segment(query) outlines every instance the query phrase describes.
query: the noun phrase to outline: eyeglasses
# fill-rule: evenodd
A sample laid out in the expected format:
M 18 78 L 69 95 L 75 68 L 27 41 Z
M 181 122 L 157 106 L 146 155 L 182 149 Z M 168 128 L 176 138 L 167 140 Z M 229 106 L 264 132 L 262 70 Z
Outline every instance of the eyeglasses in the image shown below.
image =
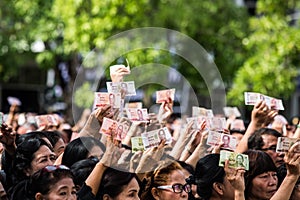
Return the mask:
M 191 185 L 187 183 L 184 185 L 180 184 L 166 185 L 156 187 L 159 189 L 164 189 L 162 190 L 169 189 L 173 189 L 173 192 L 176 193 L 182 193 L 183 190 L 188 193 L 191 192 Z
M 276 145 L 273 145 L 267 148 L 263 148 L 260 150 L 264 151 L 268 151 L 269 150 L 275 152 L 276 150 Z
M 44 166 L 43 171 L 49 172 L 49 173 L 54 171 L 58 169 L 66 170 L 70 170 L 67 166 L 63 165 L 50 165 L 45 167 Z

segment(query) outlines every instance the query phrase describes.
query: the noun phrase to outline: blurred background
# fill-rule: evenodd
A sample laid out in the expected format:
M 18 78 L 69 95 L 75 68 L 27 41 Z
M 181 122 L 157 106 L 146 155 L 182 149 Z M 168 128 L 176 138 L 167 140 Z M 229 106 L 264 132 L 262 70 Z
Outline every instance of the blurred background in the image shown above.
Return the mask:
M 20 112 L 27 112 L 46 113 L 57 112 L 63 114 L 72 124 L 72 95 L 74 95 L 74 105 L 79 108 L 91 108 L 93 100 L 93 91 L 89 90 L 90 86 L 88 81 L 73 94 L 73 86 L 79 69 L 86 80 L 92 79 L 96 68 L 89 65 L 82 65 L 83 60 L 93 50 L 103 48 L 106 39 L 123 31 L 143 27 L 161 27 L 171 29 L 185 34 L 201 44 L 208 53 L 209 58 L 215 63 L 222 77 L 227 92 L 227 106 L 238 106 L 245 117 L 253 107 L 245 107 L 243 92 L 248 91 L 258 92 L 284 100 L 285 110 L 282 114 L 289 118 L 299 115 L 300 91 L 300 42 L 299 17 L 300 1 L 293 0 L 163 0 L 32 0 L 0 0 L 0 110 L 5 113 L 9 111 L 9 104 L 6 97 L 13 96 L 21 100 Z M 158 51 L 154 49 L 142 49 L 122 56 L 109 64 L 126 64 L 125 59 L 128 59 L 132 68 L 138 67 L 146 63 L 154 62 L 169 66 L 177 70 L 187 79 L 196 93 L 200 105 L 209 108 L 211 104 L 207 87 L 205 83 L 193 66 L 182 58 L 167 51 Z M 131 101 L 142 101 L 147 106 L 154 101 L 153 94 L 155 90 L 162 88 L 158 85 L 154 84 L 139 88 L 137 97 Z M 105 81 L 109 80 L 109 72 L 105 72 L 100 79 L 97 91 L 105 87 Z M 179 82 L 180 78 L 170 72 L 169 77 L 170 82 Z M 167 42 L 171 42 L 171 38 L 163 34 Z M 154 71 L 149 73 L 154 76 L 158 73 Z

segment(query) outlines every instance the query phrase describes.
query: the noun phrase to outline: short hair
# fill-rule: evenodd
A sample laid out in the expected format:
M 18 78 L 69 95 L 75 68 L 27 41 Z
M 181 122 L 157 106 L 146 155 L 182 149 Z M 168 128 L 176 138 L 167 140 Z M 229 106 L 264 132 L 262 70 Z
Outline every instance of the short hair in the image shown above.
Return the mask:
M 51 146 L 45 140 L 38 138 L 27 138 L 18 145 L 16 150 L 15 159 L 13 163 L 13 172 L 12 176 L 13 178 L 13 182 L 18 182 L 27 178 L 29 178 L 28 177 L 24 171 L 27 169 L 31 168 L 31 163 L 34 158 L 34 153 L 40 149 L 43 145 L 47 147 L 53 152 L 53 150 Z
M 66 146 L 62 159 L 62 164 L 67 166 L 70 167 L 76 162 L 80 160 L 86 159 L 89 153 L 89 150 L 93 148 L 95 146 L 99 146 L 104 153 L 105 151 L 105 147 L 103 143 L 102 143 L 98 140 L 92 137 L 79 137 L 72 141 Z
M 209 154 L 202 158 L 198 161 L 196 166 L 194 178 L 195 178 L 195 182 L 197 186 L 197 192 L 200 197 L 206 200 L 210 199 L 212 195 L 212 190 L 213 183 L 217 182 L 222 183 L 224 182 L 225 173 L 224 168 L 219 166 L 219 164 L 220 154 Z
M 244 154 L 248 155 L 249 163 L 249 169 L 245 174 L 245 195 L 246 199 L 249 197 L 251 189 L 252 189 L 252 181 L 256 176 L 266 172 L 272 171 L 276 172 L 278 170 L 277 169 L 271 157 L 266 153 L 262 151 L 258 150 L 249 150 L 244 153 Z
M 54 147 L 56 143 L 57 143 L 59 139 L 63 139 L 62 138 L 61 134 L 57 131 L 43 131 L 43 135 L 48 139 L 53 147 Z
M 78 186 L 82 187 L 83 184 L 93 170 L 97 163 L 98 163 L 99 159 L 95 157 L 91 157 L 86 159 L 80 160 L 74 163 L 70 168 L 71 171 L 74 176 L 74 182 L 76 186 Z
M 249 137 L 248 142 L 248 149 L 261 150 L 264 144 L 263 140 L 262 135 L 272 135 L 278 138 L 282 136 L 279 132 L 273 129 L 267 128 L 260 128 L 262 129 L 257 130 Z
M 43 168 L 32 175 L 30 179 L 29 186 L 29 196 L 30 196 L 34 197 L 36 193 L 42 193 L 40 194 L 46 195 L 56 183 L 65 178 L 71 178 L 73 181 L 73 176 L 71 171 L 69 169 L 65 168 L 64 169 L 58 168 L 53 171 L 49 172 L 44 168 Z M 52 167 L 56 167 L 58 166 L 54 166 Z

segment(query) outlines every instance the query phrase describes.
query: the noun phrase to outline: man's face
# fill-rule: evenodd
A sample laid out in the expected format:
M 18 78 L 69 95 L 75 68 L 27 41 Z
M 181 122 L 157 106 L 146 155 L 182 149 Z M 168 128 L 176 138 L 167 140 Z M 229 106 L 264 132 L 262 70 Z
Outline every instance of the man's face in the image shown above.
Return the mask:
M 239 156 L 236 157 L 237 162 L 239 165 L 243 164 L 243 157 Z
M 224 135 L 223 140 L 224 145 L 229 145 L 229 137 L 225 136 Z
M 262 135 L 263 140 L 264 144 L 262 147 L 262 150 L 266 152 L 266 153 L 270 155 L 276 166 L 277 167 L 284 163 L 283 158 L 283 154 L 279 153 L 276 152 L 276 147 L 278 138 L 272 135 L 270 135 L 264 134 L 266 135 Z

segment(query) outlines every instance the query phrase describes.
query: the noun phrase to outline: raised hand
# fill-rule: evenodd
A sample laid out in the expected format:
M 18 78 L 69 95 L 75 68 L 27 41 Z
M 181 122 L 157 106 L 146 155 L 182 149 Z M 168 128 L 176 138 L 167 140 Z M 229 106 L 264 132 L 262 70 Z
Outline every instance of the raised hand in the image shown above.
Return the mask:
M 173 112 L 173 102 L 171 98 L 170 98 L 166 101 L 165 101 L 161 104 L 157 118 L 158 118 L 159 123 L 165 123 L 166 121 L 170 116 Z
M 234 168 L 230 168 L 229 165 L 229 160 L 226 160 L 225 162 L 224 169 L 226 176 L 227 179 L 230 183 L 234 189 L 235 196 L 235 200 L 242 200 L 244 199 L 245 181 L 244 177 L 245 169 L 242 167 Z
M 165 140 L 162 140 L 158 147 L 155 147 L 144 151 L 138 166 L 137 165 L 136 173 L 143 173 L 151 171 L 157 163 L 162 157 L 164 153 L 164 150 Z
M 112 82 L 122 82 L 123 80 L 124 75 L 127 75 L 131 72 L 123 65 L 116 65 L 112 67 L 115 67 L 113 68 L 115 69 L 110 71 L 110 75 Z
M 12 127 L 7 125 L 4 123 L 3 123 L 0 129 L 0 141 L 3 145 L 3 146 L 8 153 L 8 154 L 13 155 L 14 155 L 16 148 L 16 142 L 15 144 L 16 137 L 16 133 L 12 128 Z
M 257 125 L 255 126 L 261 127 L 265 126 L 272 122 L 274 118 L 278 113 L 278 111 L 276 110 L 269 109 L 265 101 L 259 101 L 253 108 L 251 116 L 251 121 Z
M 291 175 L 294 176 L 299 177 L 300 175 L 300 143 L 298 142 L 296 142 L 289 150 L 285 155 L 284 160 L 286 164 L 287 172 L 287 176 Z

